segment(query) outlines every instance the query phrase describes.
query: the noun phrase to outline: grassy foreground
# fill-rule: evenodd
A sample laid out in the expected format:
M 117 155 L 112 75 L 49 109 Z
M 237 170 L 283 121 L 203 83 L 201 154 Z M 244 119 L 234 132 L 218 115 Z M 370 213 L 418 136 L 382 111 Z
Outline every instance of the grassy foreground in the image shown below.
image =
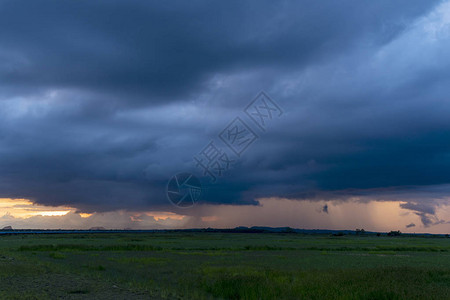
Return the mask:
M 450 299 L 450 238 L 352 236 L 335 237 L 292 234 L 211 233 L 106 233 L 99 234 L 23 235 L 0 236 L 0 299 Z

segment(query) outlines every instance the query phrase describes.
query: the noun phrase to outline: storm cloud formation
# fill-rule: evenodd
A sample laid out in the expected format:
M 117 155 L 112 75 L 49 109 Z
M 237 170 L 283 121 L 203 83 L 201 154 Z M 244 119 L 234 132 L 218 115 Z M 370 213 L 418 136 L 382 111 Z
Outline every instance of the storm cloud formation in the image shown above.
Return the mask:
M 252 1 L 244 3 L 237 1 L 42 1 L 0 1 L 0 197 L 25 198 L 47 205 L 69 205 L 85 212 L 170 207 L 165 195 L 165 185 L 173 174 L 186 171 L 201 173 L 191 159 L 202 149 L 263 89 L 286 111 L 257 141 L 217 183 L 208 186 L 203 201 L 214 204 L 256 204 L 259 197 L 305 198 L 322 193 L 336 195 L 375 194 L 386 188 L 395 190 L 391 197 L 417 189 L 437 189 L 430 200 L 403 198 L 405 208 L 419 214 L 425 226 L 431 224 L 437 199 L 445 199 L 450 181 L 450 3 L 440 1 Z

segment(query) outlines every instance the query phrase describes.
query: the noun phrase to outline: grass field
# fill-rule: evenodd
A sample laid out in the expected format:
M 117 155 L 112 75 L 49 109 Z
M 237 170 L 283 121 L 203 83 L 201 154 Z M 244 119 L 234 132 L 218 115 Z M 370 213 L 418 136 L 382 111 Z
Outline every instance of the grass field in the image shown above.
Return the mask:
M 125 233 L 38 235 L 18 235 L 0 236 L 0 299 L 450 299 L 450 239 L 433 237 L 344 236 L 340 237 L 294 234 L 206 233 Z

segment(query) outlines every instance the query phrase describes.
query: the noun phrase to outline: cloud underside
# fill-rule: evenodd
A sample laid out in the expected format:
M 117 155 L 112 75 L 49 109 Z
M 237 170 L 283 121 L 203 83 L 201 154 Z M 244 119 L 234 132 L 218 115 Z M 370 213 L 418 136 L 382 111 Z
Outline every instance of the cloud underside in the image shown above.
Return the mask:
M 450 81 L 450 2 L 406 1 L 362 3 L 356 1 L 294 2 L 189 2 L 177 1 L 171 4 L 142 1 L 121 2 L 117 1 L 79 2 L 41 1 L 25 5 L 20 1 L 0 1 L 0 197 L 30 199 L 39 204 L 74 207 L 86 213 L 119 210 L 156 210 L 177 211 L 168 202 L 165 191 L 167 182 L 175 173 L 188 171 L 196 174 L 205 185 L 203 204 L 255 205 L 263 197 L 282 197 L 292 199 L 343 199 L 362 194 L 378 199 L 389 188 L 389 200 L 402 201 L 402 207 L 417 214 L 424 226 L 430 226 L 444 222 L 436 216 L 436 209 L 449 193 L 450 167 Z M 250 124 L 242 110 L 263 89 L 286 112 L 271 123 L 266 133 L 253 126 L 259 138 L 214 185 L 195 166 L 193 159 L 211 140 L 220 142 L 218 135 L 237 115 Z M 333 209 L 324 204 L 322 211 L 327 215 Z

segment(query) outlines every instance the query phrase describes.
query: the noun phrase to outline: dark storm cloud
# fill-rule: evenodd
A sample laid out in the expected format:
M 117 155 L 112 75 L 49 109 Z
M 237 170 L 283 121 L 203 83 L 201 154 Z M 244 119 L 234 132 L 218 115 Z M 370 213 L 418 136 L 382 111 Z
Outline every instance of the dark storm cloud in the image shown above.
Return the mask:
M 434 186 L 450 182 L 450 131 L 448 95 L 449 61 L 444 55 L 450 44 L 447 38 L 440 36 L 437 42 L 423 44 L 423 28 L 429 28 L 439 11 L 439 1 L 383 1 L 371 2 L 349 1 L 304 2 L 300 1 L 257 2 L 149 1 L 0 1 L 0 197 L 24 197 L 49 205 L 69 204 L 88 212 L 123 208 L 146 209 L 167 205 L 164 190 L 168 179 L 177 172 L 188 171 L 201 175 L 201 171 L 193 166 L 192 158 L 232 120 L 261 89 L 266 90 L 286 111 L 265 134 L 258 131 L 260 138 L 215 185 L 206 182 L 203 200 L 212 203 L 257 204 L 256 197 L 280 196 L 292 198 L 337 191 L 378 189 L 401 186 Z M 421 213 L 431 215 L 420 202 L 409 202 L 405 208 Z
M 373 42 L 379 43 L 388 42 L 405 27 L 397 18 L 412 18 L 428 9 L 431 5 L 417 2 L 404 6 L 401 13 L 392 11 L 392 5 L 387 2 L 375 4 L 366 4 L 354 2 L 329 3 L 259 2 L 241 3 L 237 1 L 222 2 L 218 1 L 177 1 L 169 3 L 157 1 L 37 1 L 30 3 L 22 1 L 2 1 L 0 15 L 0 39 L 3 59 L 8 61 L 2 66 L 0 77 L 3 87 L 21 86 L 38 88 L 53 87 L 76 87 L 129 96 L 126 102 L 138 101 L 152 102 L 164 95 L 164 100 L 176 95 L 185 97 L 187 93 L 195 93 L 201 82 L 211 75 L 226 70 L 249 68 L 277 68 L 308 65 L 312 60 L 337 54 L 365 38 L 364 34 L 373 35 Z M 350 13 L 349 8 L 359 13 Z
M 401 209 L 402 208 L 411 210 L 416 211 L 418 211 L 422 213 L 435 214 L 435 207 L 431 205 L 423 203 L 404 203 L 400 204 Z

